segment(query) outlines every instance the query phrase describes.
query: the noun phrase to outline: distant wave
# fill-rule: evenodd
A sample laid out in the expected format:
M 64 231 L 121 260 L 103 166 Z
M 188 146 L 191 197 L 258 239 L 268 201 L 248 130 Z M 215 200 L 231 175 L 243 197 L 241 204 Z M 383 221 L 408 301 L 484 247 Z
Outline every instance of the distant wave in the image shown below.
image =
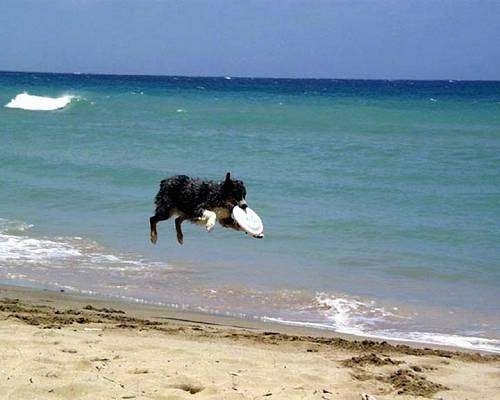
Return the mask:
M 4 107 L 11 108 L 15 108 L 27 110 L 46 111 L 61 109 L 67 106 L 75 96 L 69 95 L 65 95 L 55 98 L 50 97 L 40 96 L 31 95 L 25 92 L 19 94 L 8 103 Z

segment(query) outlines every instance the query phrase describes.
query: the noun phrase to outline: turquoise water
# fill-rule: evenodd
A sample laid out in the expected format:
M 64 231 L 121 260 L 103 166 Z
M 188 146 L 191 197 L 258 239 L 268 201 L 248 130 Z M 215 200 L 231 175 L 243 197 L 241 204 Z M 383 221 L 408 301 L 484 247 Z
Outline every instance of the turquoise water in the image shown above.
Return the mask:
M 103 295 L 222 314 L 308 325 L 370 336 L 391 337 L 500 351 L 500 308 L 498 298 L 500 276 L 500 82 L 297 80 L 108 76 L 19 73 L 0 73 L 0 188 L 0 280 L 9 283 Z M 148 242 L 148 221 L 160 180 L 176 173 L 221 180 L 227 171 L 247 183 L 247 202 L 264 220 L 266 238 L 260 241 L 219 226 L 210 234 L 198 226 L 185 225 L 185 245 L 177 245 L 172 221 L 159 223 L 159 241 L 155 247 Z M 73 96 L 64 108 L 49 112 L 3 107 L 22 92 L 45 97 Z

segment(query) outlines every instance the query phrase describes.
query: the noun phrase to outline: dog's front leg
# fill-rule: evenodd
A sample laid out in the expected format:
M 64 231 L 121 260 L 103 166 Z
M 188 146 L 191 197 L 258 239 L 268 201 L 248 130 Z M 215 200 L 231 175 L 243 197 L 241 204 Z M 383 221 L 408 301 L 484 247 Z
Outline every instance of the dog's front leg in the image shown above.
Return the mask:
M 207 231 L 211 231 L 214 227 L 216 222 L 216 213 L 212 211 L 207 210 L 203 210 L 201 220 L 205 223 Z

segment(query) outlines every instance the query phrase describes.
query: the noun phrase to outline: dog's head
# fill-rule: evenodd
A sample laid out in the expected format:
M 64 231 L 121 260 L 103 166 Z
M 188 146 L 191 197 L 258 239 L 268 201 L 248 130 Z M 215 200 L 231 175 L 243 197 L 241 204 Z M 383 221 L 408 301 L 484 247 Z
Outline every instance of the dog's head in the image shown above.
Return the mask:
M 243 182 L 239 180 L 232 180 L 228 171 L 222 185 L 222 192 L 225 200 L 233 206 L 237 205 L 244 209 L 248 206 L 245 200 L 246 194 L 246 189 Z

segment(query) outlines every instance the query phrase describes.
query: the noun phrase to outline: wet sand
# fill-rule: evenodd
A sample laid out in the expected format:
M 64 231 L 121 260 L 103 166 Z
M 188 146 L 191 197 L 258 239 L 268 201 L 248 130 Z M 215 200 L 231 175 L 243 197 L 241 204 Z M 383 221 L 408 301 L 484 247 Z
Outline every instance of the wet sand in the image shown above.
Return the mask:
M 0 391 L 2 399 L 278 399 L 413 399 L 417 398 L 450 399 L 500 399 L 500 355 L 482 354 L 435 347 L 414 346 L 345 336 L 323 331 L 192 313 L 62 293 L 0 285 Z

